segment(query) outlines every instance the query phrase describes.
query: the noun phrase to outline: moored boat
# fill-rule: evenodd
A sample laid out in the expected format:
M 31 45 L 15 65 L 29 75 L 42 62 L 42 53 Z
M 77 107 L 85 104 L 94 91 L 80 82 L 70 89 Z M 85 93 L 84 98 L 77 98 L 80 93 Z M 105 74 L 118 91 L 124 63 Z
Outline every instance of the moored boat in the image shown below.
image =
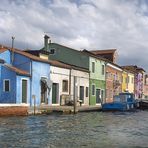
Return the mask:
M 128 111 L 133 110 L 137 108 L 139 104 L 139 102 L 135 99 L 134 94 L 126 92 L 127 93 L 121 93 L 113 98 L 113 102 L 105 103 L 102 104 L 102 111 Z

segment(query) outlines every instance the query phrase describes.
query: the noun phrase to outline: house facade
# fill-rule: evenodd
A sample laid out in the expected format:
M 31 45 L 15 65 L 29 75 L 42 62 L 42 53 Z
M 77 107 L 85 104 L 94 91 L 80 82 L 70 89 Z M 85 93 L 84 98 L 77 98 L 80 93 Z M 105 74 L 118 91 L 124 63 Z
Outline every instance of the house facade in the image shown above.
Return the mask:
M 14 49 L 12 50 L 11 48 L 2 46 L 0 50 L 0 59 L 6 60 L 5 61 L 5 62 L 1 67 L 1 86 L 1 93 L 0 102 L 3 103 L 7 103 L 24 104 L 28 105 L 33 106 L 34 104 L 38 106 L 42 104 L 48 104 L 50 99 L 49 96 L 49 90 L 46 82 L 50 77 L 49 73 L 50 71 L 50 63 L 46 60 L 44 60 L 30 54 L 24 52 L 20 50 Z
M 144 69 L 139 67 L 135 65 L 130 65 L 126 66 L 121 66 L 124 68 L 133 72 L 134 72 L 134 91 L 135 97 L 140 99 L 144 97 L 144 80 L 145 70 Z
M 51 105 L 64 105 L 70 103 L 69 101 L 71 100 L 72 101 L 76 98 L 78 102 L 80 101 L 82 105 L 89 105 L 89 71 L 83 68 L 82 68 L 68 64 L 65 64 L 65 62 L 61 62 L 54 60 L 49 60 L 51 64 L 50 67 L 50 80 L 52 84 L 51 91 L 50 91 Z M 50 52 L 41 50 L 34 51 L 30 50 L 31 51 L 25 51 L 33 54 L 34 54 L 44 59 L 48 57 L 47 55 L 50 55 Z M 78 104 L 79 106 L 79 103 L 77 103 Z
M 122 67 L 121 69 L 118 65 L 111 63 L 107 63 L 106 70 L 106 102 L 112 102 L 113 100 L 113 96 L 118 95 L 121 91 L 122 93 Z
M 148 99 L 148 74 L 145 74 L 144 81 L 144 98 L 147 99 Z
M 123 70 L 122 75 L 122 92 L 126 92 L 128 89 L 128 74 L 126 70 Z

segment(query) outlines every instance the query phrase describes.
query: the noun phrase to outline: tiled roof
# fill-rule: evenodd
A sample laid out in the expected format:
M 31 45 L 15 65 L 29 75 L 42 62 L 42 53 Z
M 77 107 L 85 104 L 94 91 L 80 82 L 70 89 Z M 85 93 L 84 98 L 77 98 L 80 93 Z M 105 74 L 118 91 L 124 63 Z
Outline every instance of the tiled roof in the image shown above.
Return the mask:
M 4 64 L 4 66 L 13 71 L 17 73 L 17 74 L 30 76 L 30 74 L 28 72 L 15 67 L 7 64 Z
M 63 68 L 71 69 L 71 68 L 84 71 L 88 71 L 88 70 L 81 68 L 77 68 L 79 67 L 73 66 L 65 63 L 59 62 L 61 61 L 52 60 L 48 60 L 40 58 L 39 57 L 29 53 L 23 51 L 19 49 L 13 48 L 15 49 L 13 49 L 9 47 L 3 46 L 2 50 L 5 50 L 3 49 L 8 50 L 9 50 L 22 55 L 27 57 L 33 60 L 46 63 L 51 64 L 51 65 Z
M 91 50 L 92 53 L 97 54 L 106 54 L 115 53 L 117 49 L 107 49 L 105 50 Z
M 129 65 L 125 66 L 122 66 L 122 68 L 133 71 L 134 72 L 140 71 L 144 71 L 145 73 L 145 70 L 143 68 L 139 67 L 136 65 Z
M 1 53 L 7 50 L 6 48 L 1 48 L 0 46 L 0 53 Z

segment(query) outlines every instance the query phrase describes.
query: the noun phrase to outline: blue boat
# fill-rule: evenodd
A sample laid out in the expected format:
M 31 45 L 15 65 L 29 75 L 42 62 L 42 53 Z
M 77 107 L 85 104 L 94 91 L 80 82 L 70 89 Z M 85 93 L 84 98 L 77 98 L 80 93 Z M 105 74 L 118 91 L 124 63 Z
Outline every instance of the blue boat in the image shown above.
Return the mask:
M 120 93 L 119 95 L 115 96 L 114 97 L 113 102 L 107 103 L 103 103 L 102 106 L 102 111 L 129 111 L 137 108 L 139 104 L 139 102 L 135 99 L 134 94 L 126 92 L 127 93 Z

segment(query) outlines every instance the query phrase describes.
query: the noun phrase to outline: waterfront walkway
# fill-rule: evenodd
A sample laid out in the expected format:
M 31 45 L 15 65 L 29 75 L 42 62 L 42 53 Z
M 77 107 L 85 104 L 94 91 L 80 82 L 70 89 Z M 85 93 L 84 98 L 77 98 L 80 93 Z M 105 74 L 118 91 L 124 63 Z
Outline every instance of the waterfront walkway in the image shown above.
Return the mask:
M 68 114 L 73 113 L 74 113 L 74 107 L 72 106 L 52 106 L 42 105 L 42 106 L 34 108 L 35 107 L 31 107 L 29 110 L 29 114 L 44 113 L 46 114 L 55 112 Z M 97 105 L 93 106 L 77 106 L 76 109 L 76 113 L 79 112 L 86 112 L 93 111 L 97 111 L 101 110 L 101 105 Z

